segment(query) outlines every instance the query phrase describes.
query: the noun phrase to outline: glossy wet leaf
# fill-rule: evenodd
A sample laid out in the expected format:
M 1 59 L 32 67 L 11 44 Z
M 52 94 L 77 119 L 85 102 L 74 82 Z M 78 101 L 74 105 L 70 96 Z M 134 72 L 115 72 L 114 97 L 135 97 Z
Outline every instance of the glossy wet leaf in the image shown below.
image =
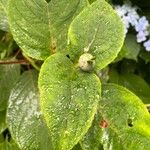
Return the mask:
M 111 83 L 115 83 L 123 86 L 124 87 L 125 87 L 137 95 L 145 104 L 149 104 L 150 102 L 150 87 L 148 83 L 142 78 L 141 77 L 134 74 L 128 73 L 130 74 L 118 74 L 117 72 L 113 71 L 110 73 L 110 77 L 109 82 Z
M 126 89 L 120 86 L 113 84 L 107 84 L 109 85 L 104 85 L 102 89 L 102 99 L 100 105 L 101 114 L 103 118 L 107 121 L 108 125 L 106 128 L 103 128 L 103 134 L 102 139 L 104 146 L 104 150 L 128 150 L 126 149 L 133 150 L 149 150 L 150 148 L 150 116 L 145 106 L 139 98 L 135 95 Z
M 12 91 L 9 99 L 9 103 L 7 113 L 7 121 L 12 137 L 22 150 L 31 149 L 31 150 L 36 149 L 43 150 L 41 147 L 44 145 L 45 150 L 47 150 L 51 149 L 51 146 L 49 136 L 47 130 L 47 128 L 42 119 L 41 113 L 39 109 L 39 95 L 37 85 L 37 78 L 38 76 L 36 72 L 32 71 L 28 71 L 23 74 Z
M 108 3 L 103 0 L 97 0 L 97 1 L 93 3 L 82 11 L 73 21 L 70 26 L 68 36 L 69 36 L 69 40 L 68 53 L 73 61 L 78 61 L 80 55 L 87 52 L 91 54 L 95 57 L 96 61 L 96 67 L 97 69 L 101 69 L 108 65 L 109 63 L 113 61 L 119 52 L 122 46 L 124 38 L 124 32 L 123 25 L 120 19 L 112 8 Z
M 41 107 L 42 111 L 50 131 L 52 138 L 53 145 L 55 150 L 70 150 L 80 140 L 90 127 L 96 111 L 99 99 L 100 99 L 101 87 L 100 81 L 96 75 L 92 73 L 86 73 L 81 71 L 77 68 L 75 69 L 72 63 L 69 58 L 63 55 L 58 53 L 49 57 L 42 66 L 39 78 L 40 99 Z
M 9 27 L 7 15 L 7 6 L 8 0 L 0 0 L 0 29 L 4 31 L 9 31 Z
M 5 110 L 7 105 L 7 103 L 10 93 L 11 90 L 20 76 L 20 65 L 0 65 L 0 111 Z
M 6 111 L 4 110 L 5 111 L 0 111 L 0 134 L 7 128 L 6 121 Z
M 53 0 L 48 3 L 44 0 L 10 0 L 8 10 L 8 14 L 10 25 L 11 30 L 14 37 L 14 38 L 18 44 L 23 50 L 26 54 L 34 58 L 42 60 L 47 58 L 50 55 L 56 52 L 57 51 L 62 50 L 66 47 L 67 41 L 67 34 L 68 28 L 71 22 L 75 16 L 79 14 L 79 13 L 87 4 L 87 0 L 72 0 L 74 1 L 66 0 Z

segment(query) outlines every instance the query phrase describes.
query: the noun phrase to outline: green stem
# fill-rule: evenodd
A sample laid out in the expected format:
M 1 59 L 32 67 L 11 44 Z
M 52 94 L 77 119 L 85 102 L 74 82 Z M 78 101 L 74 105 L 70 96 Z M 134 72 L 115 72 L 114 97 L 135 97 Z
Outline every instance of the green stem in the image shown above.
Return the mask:
M 25 54 L 23 52 L 23 55 L 30 63 L 37 71 L 40 71 L 40 69 L 36 64 L 33 59 L 32 59 Z

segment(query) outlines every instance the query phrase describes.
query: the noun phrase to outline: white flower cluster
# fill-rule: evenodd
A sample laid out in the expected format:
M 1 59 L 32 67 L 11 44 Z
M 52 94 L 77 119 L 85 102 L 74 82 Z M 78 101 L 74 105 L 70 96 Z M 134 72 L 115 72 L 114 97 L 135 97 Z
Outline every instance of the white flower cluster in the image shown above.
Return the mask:
M 137 12 L 138 7 L 132 7 L 131 3 L 129 2 L 127 3 L 126 3 L 122 6 L 119 5 L 115 6 L 115 10 L 116 10 L 118 14 L 121 18 L 125 26 L 125 33 L 127 33 L 129 28 L 130 28 L 130 26 L 134 28 L 137 33 L 136 38 L 137 36 L 137 42 L 139 43 L 144 42 L 143 45 L 146 49 L 148 51 L 150 51 L 150 39 L 147 38 L 148 34 L 149 36 L 149 32 L 148 30 L 150 26 L 149 22 L 148 21 L 145 16 L 140 17 Z

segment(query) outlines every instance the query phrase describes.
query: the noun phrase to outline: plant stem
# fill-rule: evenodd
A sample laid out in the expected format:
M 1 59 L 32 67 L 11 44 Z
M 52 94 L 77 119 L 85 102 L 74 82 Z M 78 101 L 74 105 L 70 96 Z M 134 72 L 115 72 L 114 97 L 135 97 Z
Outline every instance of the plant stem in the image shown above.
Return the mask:
M 40 71 L 40 68 L 35 64 L 34 60 L 29 57 L 25 54 L 23 52 L 23 55 L 30 63 L 37 71 Z
M 29 63 L 25 60 L 17 60 L 15 61 L 0 61 L 0 64 L 6 65 L 11 64 L 16 64 L 29 65 Z

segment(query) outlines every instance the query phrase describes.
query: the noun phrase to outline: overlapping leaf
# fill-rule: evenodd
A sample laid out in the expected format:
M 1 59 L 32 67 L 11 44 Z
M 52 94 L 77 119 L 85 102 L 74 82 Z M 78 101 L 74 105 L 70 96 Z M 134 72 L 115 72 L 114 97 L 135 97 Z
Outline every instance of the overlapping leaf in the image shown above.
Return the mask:
M 31 149 L 31 150 L 36 149 L 43 150 L 48 150 L 52 149 L 49 136 L 47 130 L 47 128 L 42 119 L 41 114 L 39 108 L 39 95 L 37 85 L 37 73 L 33 71 L 28 71 L 23 74 L 20 79 L 16 85 L 13 89 L 10 96 L 7 114 L 7 120 L 9 128 L 10 131 L 13 138 L 22 150 Z
M 44 0 L 10 0 L 8 10 L 8 14 L 10 26 L 14 38 L 18 44 L 24 51 L 26 54 L 34 58 L 39 59 L 46 59 L 49 55 L 54 53 L 57 51 L 62 50 L 66 47 L 67 41 L 67 34 L 68 28 L 71 22 L 76 15 L 86 6 L 88 5 L 87 0 L 72 0 L 74 1 L 66 0 L 52 0 L 48 3 Z
M 92 125 L 88 131 L 80 142 L 81 146 L 83 150 L 102 150 L 101 139 L 102 135 L 102 131 L 100 127 L 100 122 L 102 119 L 100 114 L 99 112 L 99 110 L 95 116 L 95 118 Z
M 113 69 L 110 73 L 110 77 L 109 82 L 111 83 L 115 83 L 127 88 L 128 89 L 137 95 L 145 104 L 149 104 L 150 102 L 150 87 L 148 83 L 142 78 L 141 77 L 134 74 L 128 73 L 130 74 L 119 74 L 114 70 Z
M 4 110 L 5 111 L 0 111 L 0 134 L 7 128 L 6 121 L 6 111 Z
M 124 31 L 122 22 L 115 12 L 109 4 L 103 0 L 97 0 L 97 1 L 93 3 L 83 10 L 73 21 L 70 26 L 68 36 L 69 36 L 69 40 L 68 53 L 73 61 L 78 61 L 80 55 L 87 52 L 91 54 L 95 57 L 96 61 L 96 68 L 98 69 L 102 69 L 112 61 L 113 61 L 119 52 L 122 46 L 124 38 Z
M 91 124 L 95 114 L 100 97 L 101 89 L 101 85 L 99 79 L 92 73 L 86 73 L 74 68 L 72 63 L 69 58 L 63 55 L 58 53 L 49 57 L 42 66 L 39 78 L 40 99 L 41 108 L 50 131 L 52 138 L 53 145 L 55 150 L 70 150 L 83 136 L 87 131 Z
M 0 111 L 3 110 L 5 110 L 7 105 L 8 97 L 9 99 L 10 92 L 16 82 L 20 76 L 20 65 L 0 65 Z
M 9 26 L 7 16 L 7 6 L 8 0 L 0 0 L 0 29 L 4 31 L 9 31 Z
M 150 116 L 145 106 L 139 98 L 125 88 L 118 86 L 114 84 L 103 85 L 102 95 L 101 106 L 100 105 L 101 114 L 104 120 L 106 120 L 106 121 L 109 127 L 103 128 L 103 133 L 102 140 L 104 145 L 104 149 L 107 150 L 111 149 L 114 150 L 149 150 L 150 148 Z

